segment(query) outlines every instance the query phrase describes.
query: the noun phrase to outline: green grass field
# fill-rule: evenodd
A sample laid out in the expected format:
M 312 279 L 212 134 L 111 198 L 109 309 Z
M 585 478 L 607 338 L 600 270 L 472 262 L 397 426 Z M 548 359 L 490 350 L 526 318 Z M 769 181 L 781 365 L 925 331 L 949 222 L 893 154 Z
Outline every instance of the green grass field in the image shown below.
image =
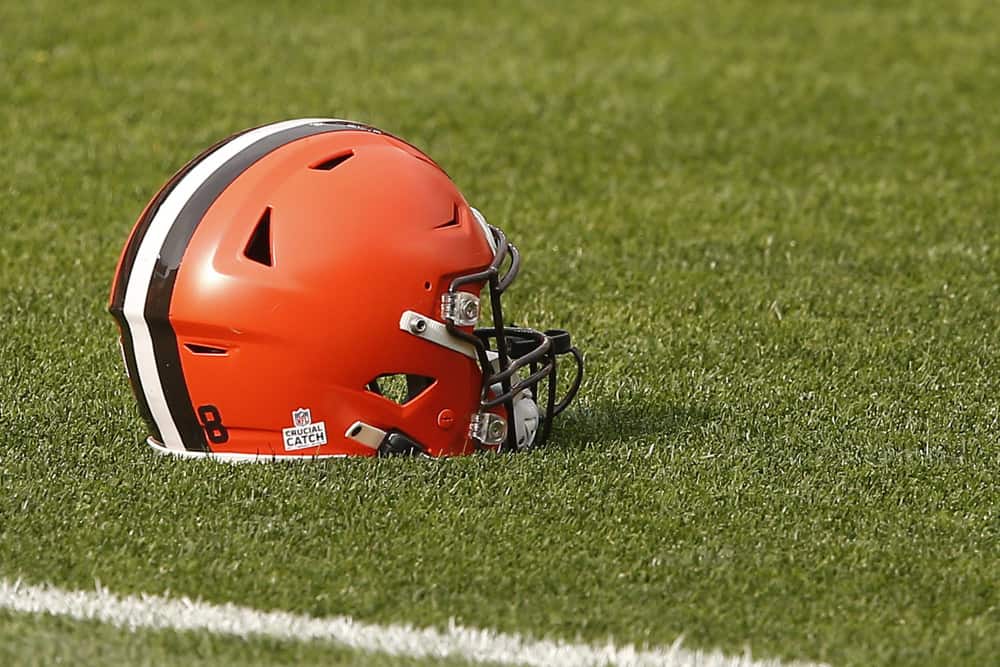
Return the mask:
M 403 659 L 375 654 L 352 653 L 348 650 L 317 643 L 297 643 L 215 637 L 204 634 L 169 632 L 130 632 L 95 623 L 76 622 L 46 616 L 14 615 L 0 612 L 0 665 L 119 665 L 161 667 L 214 667 L 218 666 L 249 667 L 316 665 L 343 667 L 433 667 L 440 664 L 446 667 L 461 667 L 469 663 L 453 661 Z
M 175 2 L 157 9 L 126 3 L 0 3 L 0 577 L 79 588 L 194 596 L 212 602 L 439 627 L 457 623 L 541 637 L 670 645 L 681 634 L 688 647 L 846 665 L 988 665 L 1000 653 L 1000 8 L 989 2 L 848 3 L 743 1 L 722 3 L 462 4 L 298 3 L 288 7 Z M 124 374 L 105 300 L 118 254 L 141 207 L 171 173 L 208 144 L 239 129 L 282 118 L 317 115 L 357 118 L 407 138 L 441 162 L 468 198 L 517 242 L 526 260 L 505 307 L 520 323 L 569 328 L 588 359 L 587 383 L 545 450 L 517 456 L 484 456 L 434 463 L 413 460 L 339 461 L 297 466 L 235 466 L 163 459 L 149 452 Z M 131 633 L 94 624 L 0 612 L 0 661 L 180 664 L 368 663 L 373 658 L 333 646 L 227 639 L 192 633 Z

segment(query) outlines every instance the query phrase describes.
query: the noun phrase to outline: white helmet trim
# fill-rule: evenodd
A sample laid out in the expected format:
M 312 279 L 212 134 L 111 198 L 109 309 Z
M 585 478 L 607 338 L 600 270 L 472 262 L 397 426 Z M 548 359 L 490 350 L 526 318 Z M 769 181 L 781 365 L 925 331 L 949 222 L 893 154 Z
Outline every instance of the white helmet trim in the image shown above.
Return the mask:
M 495 257 L 498 249 L 496 241 L 484 215 L 476 208 L 470 206 L 471 211 L 482 229 L 485 237 Z

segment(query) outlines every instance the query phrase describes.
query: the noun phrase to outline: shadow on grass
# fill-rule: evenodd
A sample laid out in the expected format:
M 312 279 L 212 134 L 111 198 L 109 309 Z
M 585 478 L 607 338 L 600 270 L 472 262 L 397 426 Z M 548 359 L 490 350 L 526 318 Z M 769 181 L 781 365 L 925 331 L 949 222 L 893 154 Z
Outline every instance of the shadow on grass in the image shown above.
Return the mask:
M 590 405 L 572 406 L 554 422 L 550 446 L 561 449 L 577 448 L 591 444 L 618 442 L 669 436 L 696 429 L 721 418 L 721 411 L 706 405 L 653 404 L 607 401 L 601 401 Z

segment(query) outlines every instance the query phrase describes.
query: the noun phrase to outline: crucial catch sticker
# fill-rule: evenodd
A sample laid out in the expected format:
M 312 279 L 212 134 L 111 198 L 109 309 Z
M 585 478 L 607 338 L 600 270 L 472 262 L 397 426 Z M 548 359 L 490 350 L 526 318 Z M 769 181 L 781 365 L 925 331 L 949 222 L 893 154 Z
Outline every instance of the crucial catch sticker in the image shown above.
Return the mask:
M 291 412 L 293 427 L 282 429 L 284 448 L 287 451 L 316 447 L 327 443 L 327 438 L 325 422 L 312 423 L 311 410 L 306 408 L 300 408 Z

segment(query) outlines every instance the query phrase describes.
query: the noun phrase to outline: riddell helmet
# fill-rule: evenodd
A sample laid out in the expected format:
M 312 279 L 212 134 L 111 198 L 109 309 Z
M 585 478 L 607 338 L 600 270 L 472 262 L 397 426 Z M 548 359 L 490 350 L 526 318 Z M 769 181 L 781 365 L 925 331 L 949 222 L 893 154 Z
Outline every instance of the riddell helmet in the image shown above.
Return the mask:
M 480 449 L 523 449 L 544 443 L 552 421 L 577 394 L 584 361 L 565 331 L 518 328 L 504 323 L 500 297 L 519 273 L 520 257 L 503 233 L 469 205 L 443 170 L 420 150 L 373 127 L 335 119 L 299 119 L 262 126 L 226 138 L 191 161 L 168 181 L 141 214 L 120 257 L 108 308 L 117 321 L 127 373 L 155 450 L 186 456 L 212 456 L 227 460 L 416 453 L 434 456 L 465 454 Z M 564 354 L 573 362 L 573 376 L 563 397 L 557 400 L 556 360 Z M 477 328 L 482 288 L 488 287 L 492 326 Z

